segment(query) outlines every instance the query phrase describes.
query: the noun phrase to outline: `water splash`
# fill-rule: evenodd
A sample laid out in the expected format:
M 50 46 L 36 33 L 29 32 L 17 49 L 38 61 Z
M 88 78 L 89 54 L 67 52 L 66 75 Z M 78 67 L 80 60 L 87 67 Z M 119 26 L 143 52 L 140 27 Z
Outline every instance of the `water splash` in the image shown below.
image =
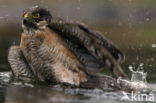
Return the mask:
M 147 74 L 148 73 L 144 72 L 143 68 L 144 64 L 142 63 L 140 63 L 139 66 L 138 66 L 136 71 L 132 69 L 135 68 L 130 65 L 129 68 L 129 69 L 131 73 L 131 79 L 129 80 L 122 79 L 120 76 L 117 81 L 121 86 L 122 86 L 123 90 L 128 90 L 139 91 L 143 91 L 150 90 L 149 86 L 148 85 L 146 80 L 147 76 Z
M 1 83 L 0 81 L 0 86 L 6 86 L 10 81 L 11 76 L 11 72 L 0 72 L 0 79 Z
M 134 82 L 140 82 L 147 83 L 146 79 L 147 77 L 147 72 L 144 72 L 143 67 L 144 64 L 142 63 L 138 66 L 137 71 L 134 71 L 133 68 L 129 68 L 130 72 L 132 73 L 131 77 L 131 81 Z
M 156 48 L 156 44 L 152 44 L 152 48 Z

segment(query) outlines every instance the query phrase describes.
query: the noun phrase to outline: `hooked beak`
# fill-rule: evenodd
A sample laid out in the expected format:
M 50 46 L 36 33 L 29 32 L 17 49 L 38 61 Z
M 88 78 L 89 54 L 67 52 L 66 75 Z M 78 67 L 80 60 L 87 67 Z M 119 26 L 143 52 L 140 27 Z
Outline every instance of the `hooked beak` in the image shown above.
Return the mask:
M 27 14 L 24 14 L 24 19 L 26 19 L 30 18 L 30 14 L 29 13 L 25 13 Z
M 32 22 L 32 18 L 30 13 L 25 13 L 23 17 L 23 23 L 25 24 L 29 22 L 29 23 Z
M 25 13 L 23 17 L 25 19 L 31 19 L 32 18 L 30 13 Z

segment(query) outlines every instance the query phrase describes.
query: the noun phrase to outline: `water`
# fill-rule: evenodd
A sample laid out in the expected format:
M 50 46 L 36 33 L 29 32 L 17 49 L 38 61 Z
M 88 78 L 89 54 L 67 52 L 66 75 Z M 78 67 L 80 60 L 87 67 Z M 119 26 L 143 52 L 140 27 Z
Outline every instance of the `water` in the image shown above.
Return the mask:
M 146 83 L 147 81 L 146 80 L 147 76 L 147 72 L 145 73 L 143 69 L 143 64 L 140 64 L 138 68 L 137 67 L 137 71 L 135 71 L 131 68 L 129 68 L 132 74 L 131 79 L 131 81 L 138 82 L 142 82 Z
M 10 78 L 10 72 L 0 72 L 0 102 L 4 102 L 5 100 L 5 94 L 9 84 Z
M 93 90 L 87 89 L 82 89 L 78 88 L 74 89 L 68 88 L 62 88 L 58 85 L 53 85 L 55 86 L 49 85 L 44 85 L 40 84 L 40 85 L 25 83 L 19 81 L 15 82 L 10 82 L 11 78 L 11 73 L 9 72 L 1 72 L 0 75 L 0 94 L 1 102 L 10 103 L 105 103 L 103 102 L 110 103 L 121 103 L 126 101 L 127 102 L 131 102 L 127 100 L 122 100 L 123 96 L 124 96 L 123 91 L 113 92 L 105 92 L 101 90 L 97 89 L 91 89 Z M 156 84 L 148 84 L 149 87 L 153 90 L 152 92 L 156 98 Z M 129 93 L 128 95 L 130 96 L 131 94 Z

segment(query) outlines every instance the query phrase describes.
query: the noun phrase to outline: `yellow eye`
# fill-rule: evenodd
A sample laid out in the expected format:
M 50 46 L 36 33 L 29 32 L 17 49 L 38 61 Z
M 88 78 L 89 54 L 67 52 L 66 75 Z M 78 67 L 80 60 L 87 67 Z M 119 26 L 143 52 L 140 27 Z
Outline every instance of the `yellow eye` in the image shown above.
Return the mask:
M 37 13 L 33 15 L 33 18 L 38 19 L 40 18 L 40 14 L 38 13 Z

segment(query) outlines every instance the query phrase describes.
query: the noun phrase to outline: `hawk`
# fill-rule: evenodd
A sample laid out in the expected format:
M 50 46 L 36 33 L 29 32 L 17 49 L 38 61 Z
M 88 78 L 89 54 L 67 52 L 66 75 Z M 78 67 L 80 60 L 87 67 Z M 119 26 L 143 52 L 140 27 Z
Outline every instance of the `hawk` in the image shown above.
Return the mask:
M 111 84 L 111 81 L 114 82 L 113 78 L 106 76 L 99 76 L 100 71 L 106 66 L 109 67 L 112 73 L 116 77 L 120 76 L 126 78 L 127 76 L 123 71 L 120 64 L 124 59 L 124 54 L 120 51 L 116 45 L 115 45 L 102 34 L 98 32 L 94 31 L 90 29 L 85 25 L 81 23 L 70 21 L 65 21 L 59 18 L 54 18 L 49 11 L 45 8 L 39 6 L 35 6 L 26 10 L 23 15 L 23 19 L 22 26 L 23 31 L 21 35 L 21 40 L 20 45 L 14 46 L 10 48 L 8 56 L 8 60 L 11 66 L 13 74 L 15 78 L 26 81 L 35 81 L 53 83 L 65 83 L 76 86 L 80 86 L 84 87 L 86 86 L 91 87 L 95 87 L 108 82 Z

